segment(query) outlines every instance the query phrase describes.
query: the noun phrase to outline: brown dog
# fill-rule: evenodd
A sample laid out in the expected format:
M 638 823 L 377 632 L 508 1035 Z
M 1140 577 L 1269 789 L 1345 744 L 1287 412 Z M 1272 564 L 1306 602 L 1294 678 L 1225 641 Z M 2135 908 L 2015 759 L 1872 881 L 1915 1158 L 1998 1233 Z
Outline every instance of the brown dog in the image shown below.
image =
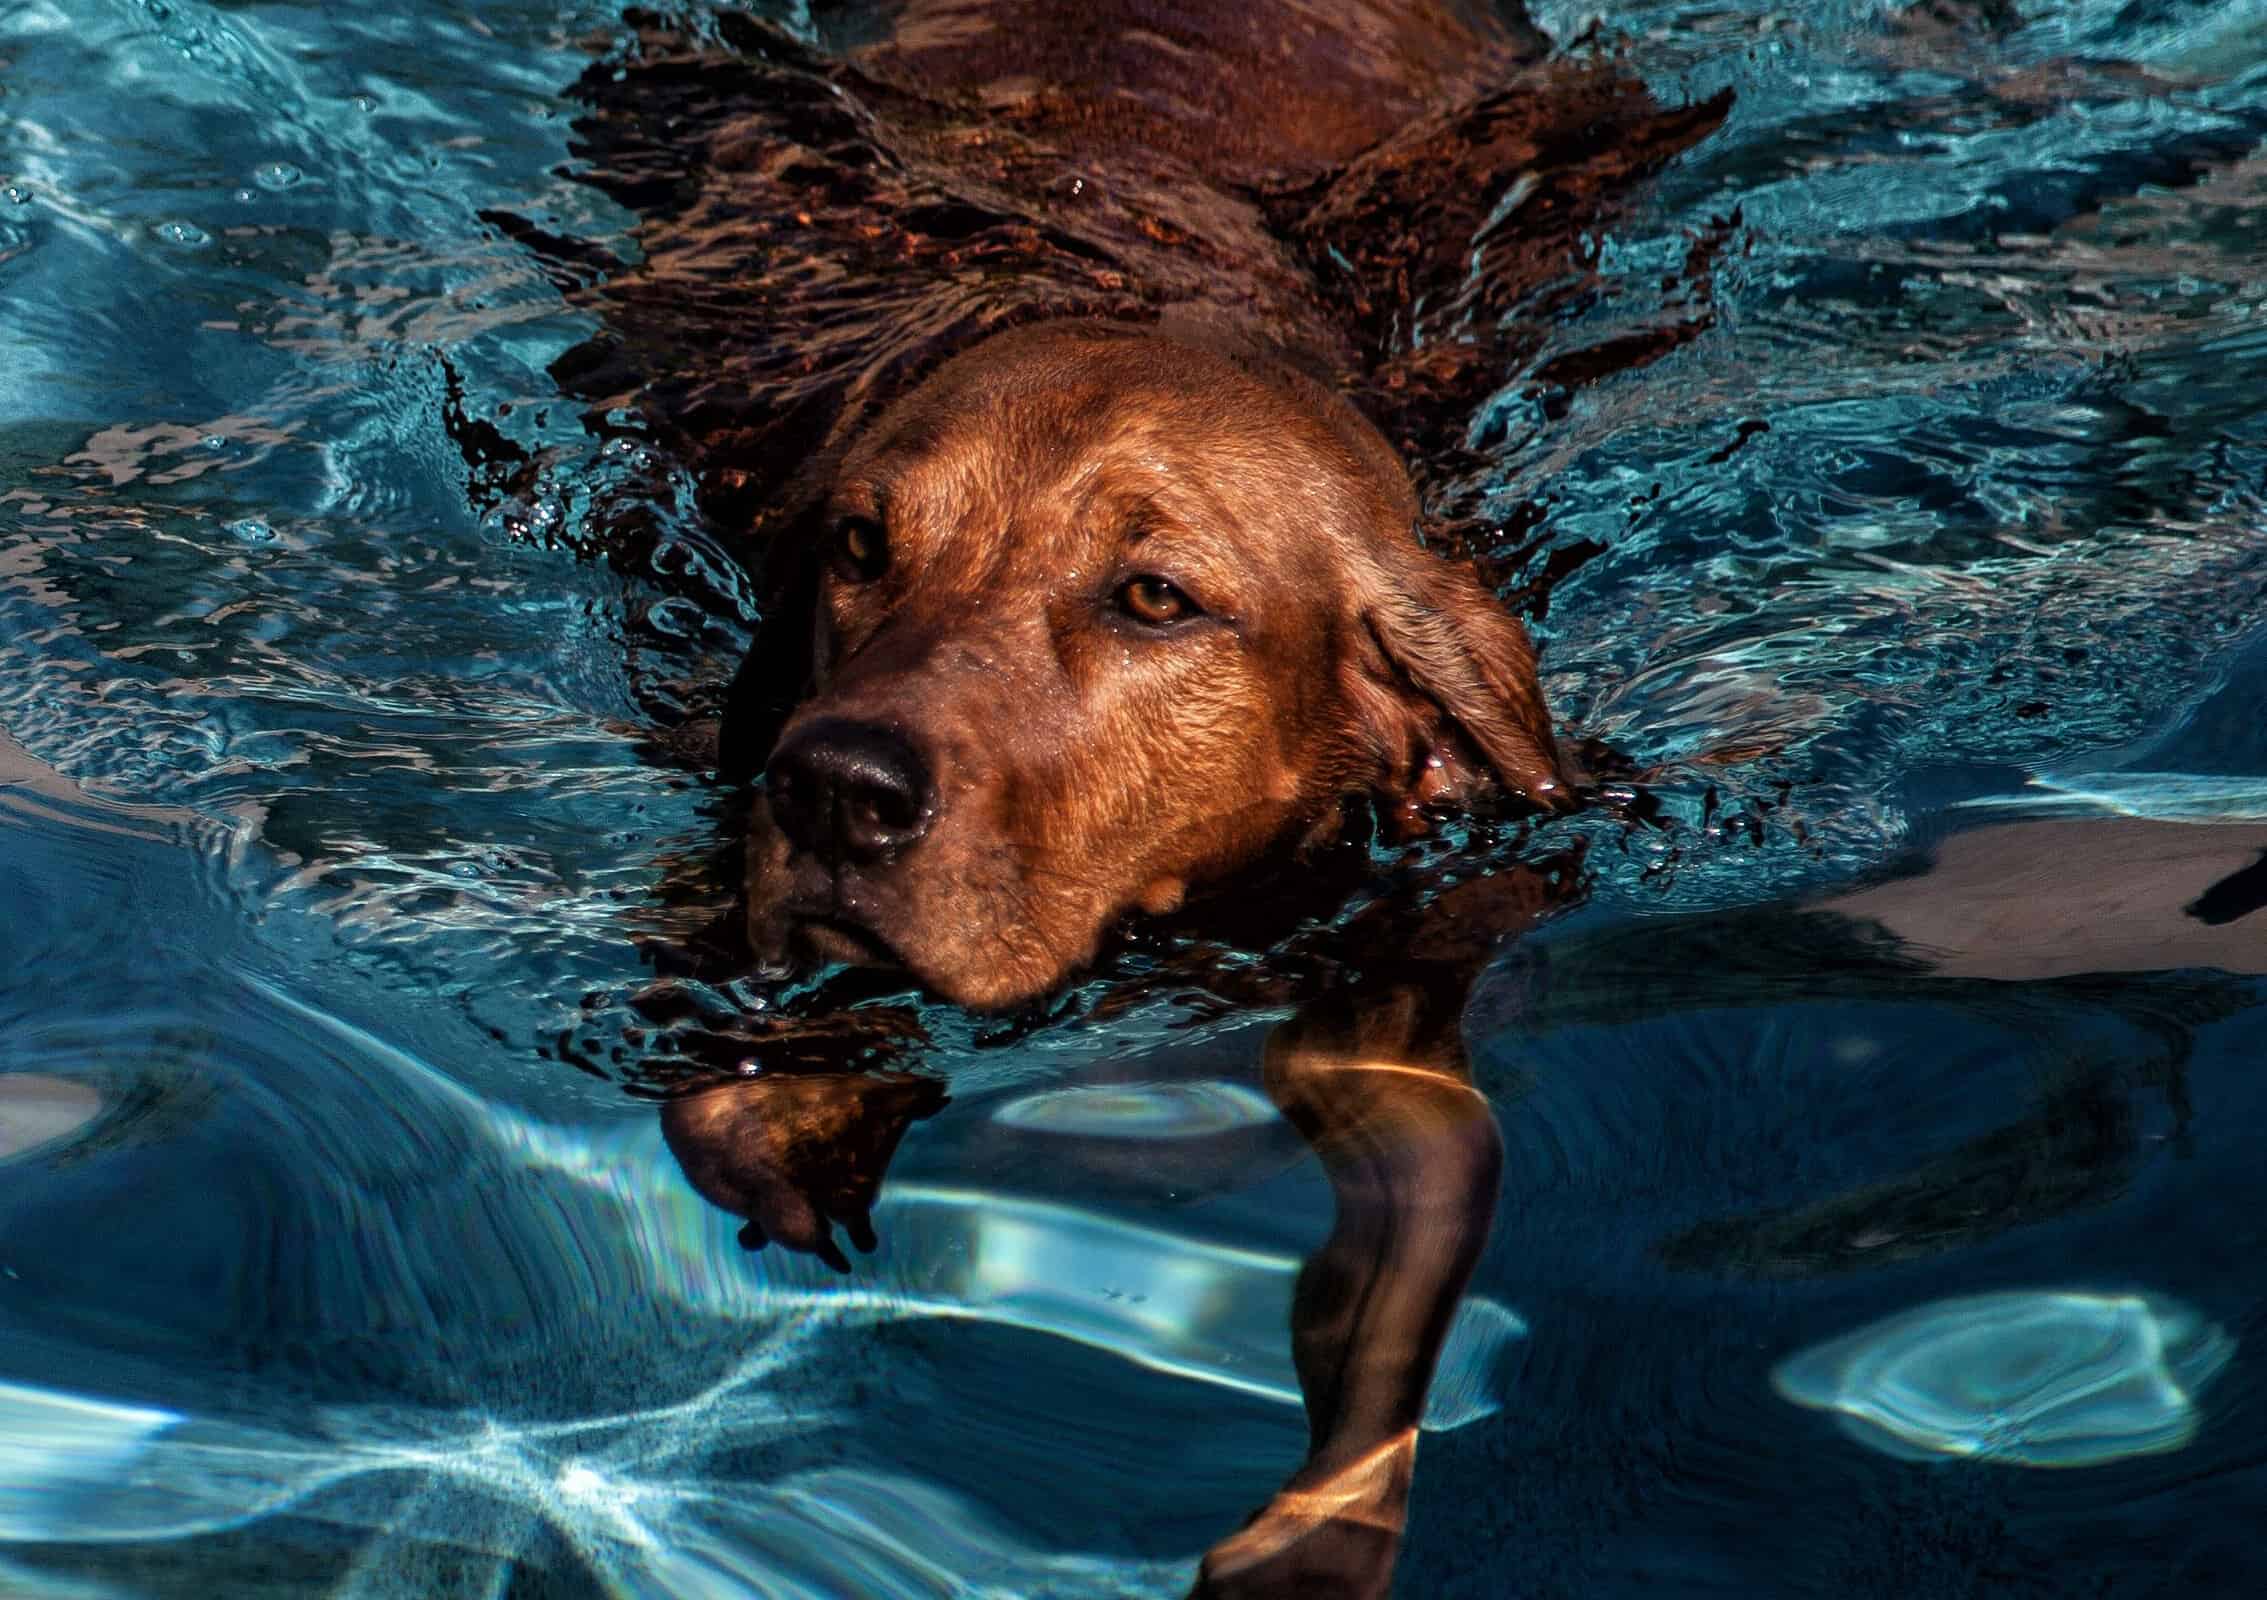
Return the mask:
M 1169 911 L 1195 886 L 1339 821 L 1342 796 L 1369 792 L 1391 813 L 1465 799 L 1498 784 L 1546 808 L 1567 799 L 1526 633 L 1474 579 L 1417 547 L 1415 495 L 1391 450 L 1345 401 L 1287 368 L 1138 329 L 1061 322 L 996 337 L 952 362 L 860 435 L 832 478 L 812 646 L 812 685 L 772 748 L 749 857 L 749 931 L 760 954 L 901 963 L 932 990 L 965 1006 L 996 1007 L 1044 993 L 1091 956 L 1104 929 L 1127 910 Z
M 900 967 L 945 999 L 987 1010 L 1041 996 L 1089 961 L 1114 923 L 1338 832 L 1351 800 L 1410 830 L 1429 806 L 1573 803 L 1525 630 L 1460 556 L 1501 543 L 1458 533 L 1483 466 L 1462 453 L 1474 407 L 1516 372 L 1543 398 L 1646 362 L 1707 326 L 1705 239 L 1651 325 L 1590 350 L 1547 350 L 1570 309 L 1608 291 L 1588 263 L 1634 180 L 1714 128 L 1722 102 L 1666 112 L 1609 67 L 1553 61 L 1509 0 L 1292 0 L 1192 8 L 1162 0 L 902 0 L 820 49 L 729 13 L 696 38 L 652 20 L 635 49 L 584 77 L 580 175 L 638 213 L 639 262 L 613 262 L 508 217 L 603 325 L 552 369 L 600 430 L 633 429 L 689 471 L 709 524 L 744 542 L 763 618 L 722 718 L 719 768 L 756 788 L 747 844 L 745 931 L 758 957 Z M 1264 1081 L 1329 1175 L 1338 1215 L 1299 1279 L 1290 1335 L 1311 1431 L 1306 1458 L 1261 1512 L 1207 1554 L 1197 1585 L 1205 1596 L 1382 1596 L 1391 1582 L 1428 1381 L 1493 1219 L 1502 1143 L 1488 1102 L 1468 1084 L 1458 1027 L 1466 986 L 1500 939 L 1582 892 L 1575 858 L 1535 863 L 1333 922 L 1344 973 L 1270 1036 Z M 834 1229 L 868 1249 L 881 1175 L 906 1128 L 944 1104 L 935 1080 L 903 1072 L 794 1071 L 780 1031 L 753 1046 L 771 1070 L 690 1087 L 663 1105 L 668 1142 L 699 1192 L 747 1220 L 743 1243 L 780 1242 L 848 1268 Z M 689 562 L 632 510 L 599 515 L 612 559 L 674 584 Z M 502 437 L 456 417 L 467 453 L 489 461 Z
M 995 1009 L 1043 994 L 1086 963 L 1123 913 L 1174 908 L 1192 889 L 1337 827 L 1345 798 L 1372 796 L 1392 823 L 1494 791 L 1548 809 L 1571 803 L 1525 633 L 1476 576 L 1420 548 L 1420 528 L 1457 550 L 1455 483 L 1420 496 L 1402 462 L 1454 463 L 1474 405 L 1525 364 L 1549 387 L 1640 364 L 1706 326 L 1704 284 L 1653 332 L 1537 362 L 1559 312 L 1601 290 L 1583 261 L 1637 177 L 1715 126 L 1722 104 L 1665 112 L 1608 67 L 1552 62 L 1514 5 L 1482 0 L 1371 0 L 1188 8 L 1152 0 L 897 0 L 832 55 L 727 16 L 720 49 L 655 27 L 631 59 L 585 78 L 587 179 L 640 210 L 642 261 L 586 288 L 607 329 L 554 368 L 569 390 L 614 409 L 634 398 L 645 427 L 694 472 L 713 522 L 756 543 L 764 619 L 725 716 L 719 762 L 727 778 L 766 777 L 749 829 L 746 932 L 758 956 L 901 966 L 945 999 Z

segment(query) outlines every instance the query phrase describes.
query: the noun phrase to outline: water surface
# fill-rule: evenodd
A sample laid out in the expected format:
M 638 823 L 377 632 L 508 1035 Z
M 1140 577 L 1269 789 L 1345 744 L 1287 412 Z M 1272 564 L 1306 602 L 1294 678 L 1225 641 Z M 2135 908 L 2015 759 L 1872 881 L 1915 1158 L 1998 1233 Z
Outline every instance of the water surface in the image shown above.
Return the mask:
M 28 1595 L 1149 1595 L 1183 1592 L 1195 1558 L 1281 1482 L 1306 1436 L 1278 1337 L 1298 1258 L 1330 1225 L 1330 1194 L 1310 1157 L 1263 1113 L 1256 1040 L 1267 1018 L 1176 1031 L 1170 1007 L 1004 1041 L 929 1015 L 922 1066 L 954 1103 L 914 1125 L 876 1218 L 883 1248 L 847 1279 L 777 1250 L 752 1256 L 680 1181 L 645 1100 L 634 999 L 655 977 L 642 946 L 679 932 L 658 887 L 709 848 L 725 802 L 644 746 L 731 667 L 754 620 L 743 583 L 686 498 L 655 500 L 660 552 L 646 570 L 591 556 L 593 506 L 670 466 L 587 433 L 548 368 L 594 329 L 533 254 L 482 215 L 508 213 L 627 258 L 631 218 L 574 177 L 574 81 L 626 26 L 616 7 L 32 2 L 0 12 L 0 1588 Z M 1725 128 L 1679 160 L 1580 265 L 1588 289 L 1470 422 L 1509 584 L 1552 574 L 1540 635 L 1553 703 L 1645 773 L 1642 804 L 1544 830 L 1530 848 L 1587 845 L 1585 904 L 1504 955 L 1466 1026 L 1509 1153 L 1505 1191 L 1477 1279 L 1435 1384 L 1401 1593 L 1499 1595 L 2240 1593 L 2266 1588 L 2267 922 L 2181 920 L 2187 897 L 2267 848 L 2267 6 L 2173 3 L 1615 7 L 1603 39 L 1666 100 L 1733 91 Z M 2198 860 L 2162 970 L 2034 951 L 1926 970 L 1843 946 L 1782 907 L 1872 880 L 1983 826 L 2063 824 L 2024 881 L 2044 927 L 2076 926 Z M 1652 363 L 1572 382 L 1581 354 L 1658 320 L 1696 236 L 1724 241 L 1709 259 L 1704 329 Z M 532 456 L 548 491 L 477 511 L 451 414 L 484 418 Z M 1572 44 L 1591 8 L 1539 6 L 1539 22 Z

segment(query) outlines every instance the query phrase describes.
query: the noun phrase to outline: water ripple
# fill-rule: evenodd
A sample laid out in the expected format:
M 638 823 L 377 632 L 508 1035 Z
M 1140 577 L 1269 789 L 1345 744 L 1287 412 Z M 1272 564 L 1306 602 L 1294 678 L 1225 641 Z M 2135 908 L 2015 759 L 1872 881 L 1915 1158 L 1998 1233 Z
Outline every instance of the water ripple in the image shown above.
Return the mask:
M 1146 1140 L 1200 1138 L 1275 1121 L 1277 1113 L 1264 1096 L 1246 1086 L 1230 1083 L 1127 1084 L 1043 1090 L 1008 1101 L 993 1112 L 995 1122 L 1028 1131 L 1110 1139 Z
M 1781 1393 L 1798 1404 L 1834 1411 L 1854 1437 L 1878 1449 L 1918 1459 L 1951 1456 L 2039 1467 L 2085 1467 L 2181 1448 L 2201 1425 L 2195 1395 L 2233 1358 L 2234 1341 L 2192 1310 L 2156 1296 L 2012 1292 L 1937 1303 L 1883 1321 L 1790 1358 L 1774 1375 Z
M 908 1137 L 862 1277 L 739 1249 L 613 1083 L 674 1046 L 629 1008 L 652 976 L 637 941 L 722 910 L 718 798 L 649 747 L 699 729 L 755 618 L 748 585 L 680 470 L 618 413 L 601 448 L 547 369 L 593 328 L 500 217 L 631 260 L 630 219 L 577 178 L 565 87 L 624 25 L 615 3 L 259 9 L 208 0 L 27 0 L 0 21 L 0 1161 L 0 1588 L 40 1596 L 220 1590 L 235 1527 L 350 1597 L 600 1586 L 624 1594 L 1182 1594 L 1194 1549 L 1277 1484 L 1303 1439 L 1284 1334 L 1298 1239 L 1323 1227 L 1328 1195 L 1244 1081 L 1256 1032 L 1194 1067 L 1170 1005 L 998 1045 L 987 1022 L 905 1006 L 958 1110 Z M 2046 1571 L 2106 1501 L 1990 1502 L 1846 1449 L 1790 1476 L 1805 1419 L 1773 1398 L 1759 1334 L 1798 1310 L 1859 1330 L 1786 1362 L 1782 1381 L 1903 1452 L 2067 1461 L 2162 1448 L 2194 1560 L 2130 1576 L 2203 1592 L 2243 1569 L 2243 1394 L 2203 1385 L 2252 1314 L 2248 988 L 2195 975 L 1906 991 L 1910 973 L 1741 909 L 1878 870 L 1947 808 L 2257 821 L 2259 676 L 2217 683 L 2267 611 L 2267 31 L 2262 0 L 2086 0 L 2033 6 L 1634 0 L 1604 16 L 1602 49 L 1677 100 L 1734 89 L 1731 117 L 1566 271 L 1582 288 L 1470 429 L 1479 552 L 1535 590 L 1554 706 L 1631 760 L 1631 812 L 1552 825 L 1590 840 L 1591 900 L 1470 1026 L 1504 1123 L 1511 1199 L 1436 1382 L 1404 1584 L 1412 1593 L 1879 1590 L 1880 1572 Z M 2221 1329 L 2155 1293 L 1969 1298 L 1981 1283 L 2055 1281 L 2067 1261 L 2242 1303 Z M 1583 358 L 1672 311 L 1692 336 L 1655 362 L 1583 381 Z M 1537 0 L 1539 18 L 1578 51 L 1595 4 Z M 2120 1473 L 2026 1479 L 2030 1495 L 2124 1492 Z M 68 1541 L 114 1541 L 131 1560 L 49 1571 Z M 505 496 L 462 439 L 530 461 Z M 735 1013 L 753 989 L 686 979 L 677 993 Z

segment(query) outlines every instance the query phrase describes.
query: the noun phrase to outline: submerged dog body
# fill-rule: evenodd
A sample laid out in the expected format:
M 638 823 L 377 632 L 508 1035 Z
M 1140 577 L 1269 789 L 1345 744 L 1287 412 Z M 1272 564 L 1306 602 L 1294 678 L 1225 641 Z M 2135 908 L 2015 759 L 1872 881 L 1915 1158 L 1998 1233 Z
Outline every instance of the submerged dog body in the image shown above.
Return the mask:
M 998 1006 L 1041 994 L 1089 958 L 1101 933 L 1124 910 L 1171 910 L 1191 888 L 1338 821 L 1342 796 L 1370 793 L 1390 812 L 1463 799 L 1498 783 L 1546 808 L 1566 795 L 1526 633 L 1469 574 L 1428 557 L 1415 542 L 1416 498 L 1393 452 L 1344 400 L 1281 364 L 1110 324 L 1054 324 L 1000 336 L 956 359 L 862 434 L 833 474 L 812 567 L 811 691 L 788 714 L 767 759 L 767 793 L 750 840 L 749 931 L 759 954 L 900 961 L 935 992 L 964 1005 Z

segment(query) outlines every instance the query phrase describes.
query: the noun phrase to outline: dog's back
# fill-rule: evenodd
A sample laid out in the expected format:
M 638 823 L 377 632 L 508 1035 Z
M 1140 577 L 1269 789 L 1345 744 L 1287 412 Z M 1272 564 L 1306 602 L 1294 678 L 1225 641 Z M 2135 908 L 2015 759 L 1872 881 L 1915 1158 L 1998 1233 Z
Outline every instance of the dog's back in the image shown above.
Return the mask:
M 1102 164 L 1168 156 L 1216 187 L 1257 192 L 1310 182 L 1430 113 L 1476 99 L 1543 54 L 1548 42 L 1514 9 L 1450 0 L 1345 0 L 1328 6 L 1289 0 L 1211 6 L 1148 0 L 908 0 L 885 11 L 887 32 L 851 52 L 863 70 L 905 88 L 980 106 L 1002 126 L 1056 142 Z
M 1645 173 L 1713 128 L 1722 105 L 1665 110 L 1609 67 L 1540 58 L 1541 38 L 1518 15 L 1476 3 L 1279 0 L 1185 8 L 1160 0 L 906 0 L 850 29 L 821 15 L 824 51 L 732 13 L 702 38 L 654 22 L 626 58 L 596 64 L 578 86 L 580 176 L 640 214 L 638 263 L 605 263 L 582 252 L 558 264 L 606 326 L 553 369 L 601 428 L 624 406 L 696 477 L 711 520 L 760 544 L 799 507 L 796 481 L 864 418 L 958 350 L 1003 327 L 1068 316 L 1163 322 L 1283 352 L 1359 401 L 1407 456 L 1429 459 L 1459 443 L 1472 410 L 1548 338 L 1554 306 L 1596 288 L 1581 260 Z M 504 217 L 539 249 L 556 242 Z M 1671 327 L 1643 358 L 1681 342 Z

